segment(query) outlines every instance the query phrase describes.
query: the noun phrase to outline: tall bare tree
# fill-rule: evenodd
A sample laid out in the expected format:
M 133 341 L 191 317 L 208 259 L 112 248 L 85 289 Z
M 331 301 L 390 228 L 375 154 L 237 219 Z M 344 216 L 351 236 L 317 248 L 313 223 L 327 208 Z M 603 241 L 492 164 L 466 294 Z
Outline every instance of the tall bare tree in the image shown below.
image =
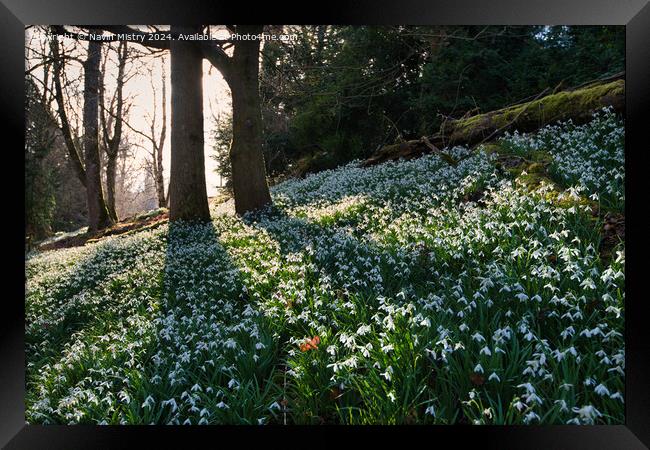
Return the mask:
M 67 113 L 63 90 L 63 82 L 65 62 L 65 57 L 62 53 L 57 39 L 51 39 L 51 45 L 53 72 L 53 81 L 58 114 L 61 125 L 61 130 L 71 163 L 81 183 L 86 187 L 86 172 L 82 161 L 81 150 L 77 147 Z
M 148 153 L 148 158 L 144 167 L 145 171 L 149 174 L 154 182 L 158 207 L 168 207 L 169 197 L 166 193 L 164 178 L 164 174 L 163 151 L 166 139 L 167 131 L 167 77 L 165 67 L 165 60 L 163 56 L 161 60 L 161 80 L 162 84 L 161 93 L 161 115 L 159 124 L 158 107 L 158 92 L 155 86 L 154 73 L 150 67 L 148 70 L 151 81 L 153 101 L 152 113 L 148 117 L 148 131 L 142 131 L 135 128 L 126 122 L 125 123 L 132 131 L 141 136 L 148 142 L 148 147 L 142 146 Z
M 165 191 L 163 157 L 163 150 L 166 138 L 167 106 L 166 82 L 167 80 L 164 58 L 161 65 L 161 108 L 160 129 L 159 134 L 157 131 L 158 127 L 156 107 L 157 94 L 152 82 L 154 104 L 154 108 L 150 123 L 150 134 L 146 135 L 151 145 L 150 153 L 151 159 L 151 172 L 155 183 L 158 205 L 158 207 L 164 207 L 168 206 L 168 197 Z
M 163 159 L 163 150 L 167 136 L 167 74 L 165 68 L 165 59 L 161 58 L 161 73 L 160 77 L 162 86 L 160 123 L 158 123 L 158 93 L 155 86 L 153 69 L 149 68 L 149 76 L 151 79 L 151 86 L 153 97 L 153 105 L 152 112 L 148 119 L 149 121 L 149 129 L 146 133 L 130 126 L 131 130 L 145 138 L 149 144 L 147 150 L 150 158 L 147 162 L 146 169 L 153 180 L 156 190 L 156 196 L 159 208 L 168 206 L 170 196 L 165 193 L 165 183 Z
M 100 41 L 88 41 L 87 59 L 83 62 L 84 76 L 83 103 L 83 135 L 82 140 L 83 160 L 75 142 L 66 111 L 62 82 L 65 59 L 62 57 L 57 39 L 51 39 L 51 46 L 53 65 L 53 78 L 55 90 L 55 96 L 61 125 L 61 129 L 71 162 L 80 180 L 85 187 L 88 213 L 89 231 L 96 231 L 110 226 L 113 222 L 108 212 L 104 199 L 101 181 L 101 172 L 99 150 L 99 90 L 101 47 Z M 56 33 L 61 31 L 53 26 L 52 30 Z M 101 33 L 101 30 L 94 29 L 93 32 Z
M 89 231 L 95 231 L 110 226 L 113 222 L 106 206 L 104 199 L 101 181 L 101 173 L 99 149 L 99 92 L 101 45 L 101 41 L 90 40 L 88 44 L 88 55 L 84 65 L 84 76 L 83 143 L 86 177 L 87 202 L 89 217 Z M 90 30 L 100 34 L 101 30 Z
M 108 211 L 113 221 L 118 221 L 116 209 L 115 188 L 117 162 L 122 136 L 123 124 L 127 107 L 125 103 L 123 93 L 126 75 L 125 70 L 128 54 L 127 40 L 118 43 L 117 54 L 117 62 L 118 70 L 116 78 L 116 89 L 109 106 L 105 107 L 105 89 L 104 85 L 106 68 L 106 59 L 104 62 L 101 75 L 100 96 L 102 135 L 102 146 L 106 154 L 106 191 L 107 195 L 106 202 Z
M 266 178 L 266 173 L 262 147 L 262 119 L 259 89 L 259 61 L 260 39 L 235 41 L 233 55 L 227 62 L 221 62 L 217 68 L 228 73 L 226 80 L 231 88 L 233 113 L 233 138 L 230 151 L 233 187 L 236 211 L 240 214 L 257 209 L 271 203 L 271 199 Z M 261 35 L 263 26 L 237 26 L 238 34 L 254 36 Z
M 141 31 L 127 26 L 103 26 L 103 30 L 118 34 L 123 33 L 141 37 L 143 46 L 170 50 L 172 95 L 171 159 L 169 197 L 170 220 L 209 220 L 209 213 L 205 180 L 202 96 L 202 60 L 206 59 L 221 73 L 231 89 L 233 100 L 233 140 L 230 151 L 236 212 L 241 214 L 261 208 L 271 203 L 262 149 L 262 120 L 259 93 L 259 55 L 261 35 L 264 28 L 260 25 L 227 25 L 232 37 L 225 39 L 190 39 L 194 35 L 203 33 L 209 26 L 172 26 L 169 33 L 173 39 L 160 39 L 148 32 Z M 225 50 L 232 47 L 233 55 L 229 56 Z

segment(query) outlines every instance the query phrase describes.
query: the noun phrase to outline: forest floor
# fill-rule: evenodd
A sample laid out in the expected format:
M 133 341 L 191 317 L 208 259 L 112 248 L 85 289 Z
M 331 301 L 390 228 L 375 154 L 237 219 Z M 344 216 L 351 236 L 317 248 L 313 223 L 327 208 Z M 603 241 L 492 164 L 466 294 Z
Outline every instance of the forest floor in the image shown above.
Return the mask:
M 169 216 L 167 208 L 160 208 L 150 212 L 123 219 L 112 226 L 96 232 L 88 232 L 86 228 L 69 233 L 61 233 L 51 238 L 35 244 L 36 250 L 41 251 L 57 250 L 59 249 L 82 246 L 88 243 L 94 243 L 104 237 L 126 234 L 127 233 L 141 231 L 154 228 L 168 222 Z
M 30 253 L 26 259 L 27 290 L 26 299 L 26 418 L 29 423 L 155 424 L 413 424 L 624 424 L 625 346 L 623 333 L 625 308 L 624 123 L 611 112 L 600 112 L 587 125 L 550 125 L 533 134 L 513 134 L 472 151 L 459 147 L 444 150 L 461 162 L 452 166 L 435 154 L 363 168 L 359 162 L 281 183 L 272 188 L 273 208 L 241 218 L 234 215 L 231 200 L 214 207 L 212 224 L 166 223 L 163 213 L 131 222 L 145 225 L 74 247 Z
M 39 242 L 35 243 L 35 251 L 45 251 L 82 246 L 86 244 L 94 243 L 106 237 L 127 234 L 152 229 L 169 222 L 169 212 L 167 208 L 159 208 L 148 212 L 125 218 L 120 220 L 112 226 L 96 232 L 88 232 L 87 227 L 68 233 L 61 232 L 52 237 Z M 228 200 L 229 195 L 221 195 L 213 197 L 207 199 L 212 207 Z

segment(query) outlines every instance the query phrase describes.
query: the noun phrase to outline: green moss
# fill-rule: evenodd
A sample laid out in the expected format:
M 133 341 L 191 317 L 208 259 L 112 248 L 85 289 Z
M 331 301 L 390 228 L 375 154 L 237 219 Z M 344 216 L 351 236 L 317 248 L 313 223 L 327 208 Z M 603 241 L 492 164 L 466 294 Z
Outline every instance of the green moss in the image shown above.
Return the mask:
M 554 190 L 547 192 L 544 197 L 546 200 L 555 204 L 558 206 L 568 208 L 574 206 L 588 205 L 591 209 L 593 211 L 597 213 L 599 211 L 599 207 L 598 203 L 588 198 L 583 196 L 579 196 L 578 198 L 568 196 L 564 196 L 560 197 L 559 195 L 561 191 L 558 189 L 554 189 Z M 594 220 L 596 220 L 597 214 L 594 214 Z
M 563 91 L 529 102 L 451 122 L 441 128 L 442 134 L 449 134 L 451 142 L 465 141 L 470 142 L 481 136 L 489 136 L 493 131 L 507 129 L 513 124 L 515 128 L 525 131 L 541 127 L 551 122 L 573 118 L 579 121 L 583 118 L 588 118 L 593 111 L 609 104 L 613 100 L 625 94 L 625 80 L 618 80 L 613 82 L 604 84 L 597 84 L 573 91 Z
M 540 163 L 536 162 L 529 165 L 528 166 L 526 170 L 528 173 L 535 174 L 544 174 L 545 172 L 545 166 Z
M 550 165 L 553 161 L 553 157 L 546 151 L 542 150 L 530 151 L 528 155 L 529 160 L 539 163 L 545 166 Z
M 502 146 L 495 142 L 496 143 L 488 143 L 484 144 L 481 146 L 481 150 L 488 154 L 492 154 L 501 155 L 504 150 L 503 150 Z
M 530 190 L 532 190 L 544 184 L 549 184 L 555 188 L 555 183 L 544 174 L 542 173 L 528 173 L 524 171 L 520 173 L 517 177 L 517 181 L 525 186 Z

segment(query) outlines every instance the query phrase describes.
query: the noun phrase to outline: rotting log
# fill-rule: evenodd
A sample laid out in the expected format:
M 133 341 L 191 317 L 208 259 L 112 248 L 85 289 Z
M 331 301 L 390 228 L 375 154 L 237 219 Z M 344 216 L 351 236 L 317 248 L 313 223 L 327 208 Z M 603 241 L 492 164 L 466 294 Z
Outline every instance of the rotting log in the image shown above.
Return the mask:
M 372 156 L 363 162 L 362 166 L 369 166 L 392 160 L 416 158 L 432 151 L 450 158 L 447 154 L 438 149 L 458 145 L 470 147 L 496 139 L 508 131 L 531 132 L 558 121 L 572 120 L 576 125 L 589 120 L 595 111 L 605 107 L 611 107 L 616 113 L 624 113 L 625 105 L 625 80 L 619 79 L 611 82 L 589 84 L 582 88 L 557 92 L 531 101 L 462 119 L 446 121 L 438 133 L 430 137 L 393 144 L 382 147 Z

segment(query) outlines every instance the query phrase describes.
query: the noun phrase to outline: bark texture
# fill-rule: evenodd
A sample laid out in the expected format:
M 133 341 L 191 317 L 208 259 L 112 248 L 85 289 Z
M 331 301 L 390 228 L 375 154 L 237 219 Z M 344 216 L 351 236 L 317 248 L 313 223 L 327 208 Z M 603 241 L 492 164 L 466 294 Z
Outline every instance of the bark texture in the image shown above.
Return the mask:
M 99 150 L 99 92 L 101 43 L 97 41 L 88 41 L 88 55 L 84 65 L 84 93 L 83 126 L 84 130 L 83 141 L 86 181 L 87 203 L 89 223 L 89 231 L 96 231 L 112 225 L 112 221 L 110 217 L 104 200 L 101 181 L 101 172 Z
M 228 79 L 232 94 L 233 118 L 233 138 L 230 150 L 230 155 L 232 170 L 232 179 L 236 213 L 241 214 L 262 208 L 272 203 L 266 177 L 264 158 L 262 150 L 262 119 L 259 92 L 259 40 L 248 40 L 235 42 L 230 75 Z M 237 26 L 238 33 L 259 34 L 264 29 L 260 26 Z
M 210 217 L 206 189 L 204 159 L 203 101 L 202 94 L 202 54 L 197 44 L 192 41 L 172 40 L 170 44 L 171 73 L 171 156 L 169 197 L 170 207 L 170 220 L 209 221 Z M 202 32 L 198 26 L 171 26 L 171 33 L 193 34 Z

